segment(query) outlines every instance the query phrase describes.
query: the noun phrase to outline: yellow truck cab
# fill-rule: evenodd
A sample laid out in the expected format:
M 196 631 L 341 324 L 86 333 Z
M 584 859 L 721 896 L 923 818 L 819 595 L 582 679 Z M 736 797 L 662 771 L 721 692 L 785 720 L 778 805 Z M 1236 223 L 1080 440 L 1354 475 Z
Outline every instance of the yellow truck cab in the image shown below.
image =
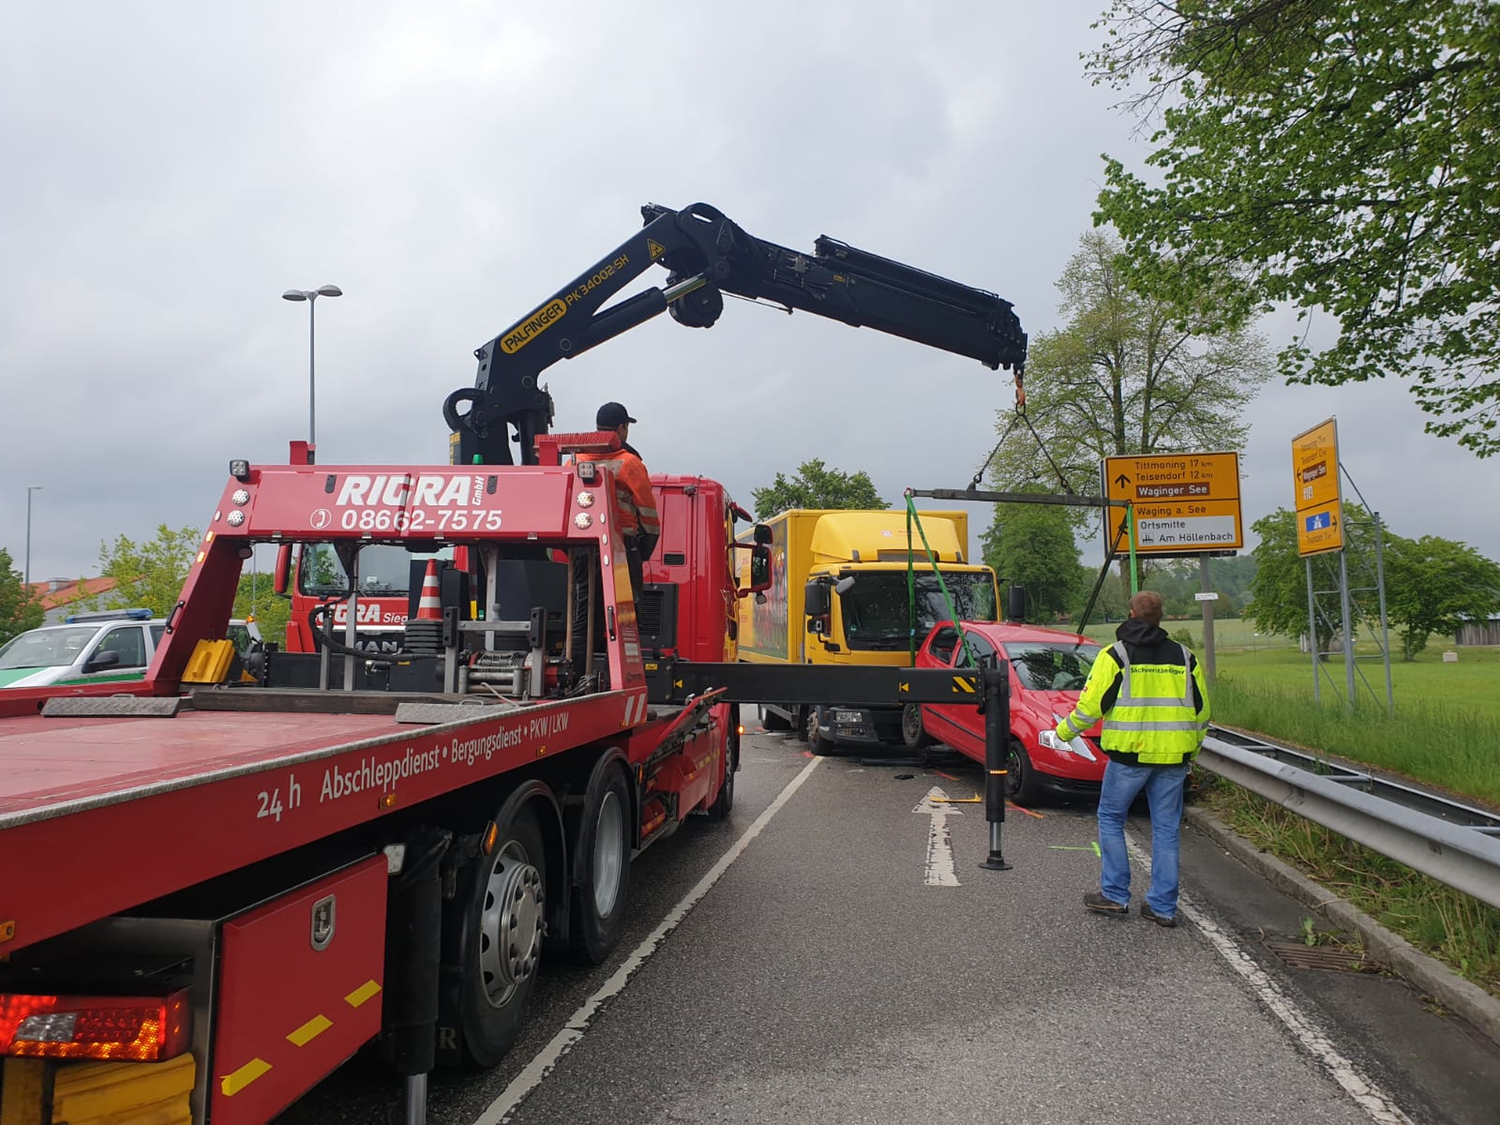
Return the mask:
M 914 637 L 918 645 L 936 623 L 950 618 L 941 587 L 945 585 L 960 620 L 997 621 L 998 591 L 993 569 L 969 560 L 967 513 L 963 511 L 922 511 L 919 524 L 941 572 L 941 584 L 915 527 L 908 542 L 906 510 L 797 510 L 788 510 L 760 522 L 771 528 L 772 586 L 762 595 L 740 601 L 739 652 L 742 662 L 909 666 Z M 828 753 L 835 745 L 901 745 L 901 708 L 846 707 L 832 700 L 815 706 L 762 705 L 762 719 L 768 730 L 795 730 L 818 753 Z

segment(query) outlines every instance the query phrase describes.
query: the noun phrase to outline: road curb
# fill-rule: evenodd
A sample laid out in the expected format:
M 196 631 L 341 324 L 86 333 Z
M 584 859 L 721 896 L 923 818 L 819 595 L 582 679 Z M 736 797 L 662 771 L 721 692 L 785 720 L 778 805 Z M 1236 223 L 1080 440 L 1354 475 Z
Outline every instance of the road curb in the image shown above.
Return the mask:
M 1242 837 L 1205 810 L 1190 807 L 1185 810 L 1185 818 L 1224 847 L 1226 851 L 1296 899 L 1342 928 L 1357 933 L 1370 956 L 1387 966 L 1500 1046 L 1500 1001 L 1420 950 L 1357 908 L 1332 894 L 1327 888 L 1311 880 L 1281 860 Z

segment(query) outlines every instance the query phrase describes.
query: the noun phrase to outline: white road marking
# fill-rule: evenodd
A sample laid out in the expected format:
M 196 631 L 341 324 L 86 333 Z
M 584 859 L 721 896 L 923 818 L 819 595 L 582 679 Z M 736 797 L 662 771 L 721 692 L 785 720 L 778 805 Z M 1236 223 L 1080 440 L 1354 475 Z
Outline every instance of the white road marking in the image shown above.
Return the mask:
M 626 959 L 610 978 L 566 1021 L 565 1025 L 507 1086 L 497 1099 L 475 1119 L 473 1125 L 502 1125 L 568 1052 L 582 1039 L 592 1020 L 607 1002 L 622 991 L 631 976 L 648 960 L 665 938 L 686 916 L 806 780 L 823 759 L 814 756 L 733 845 Z
M 946 817 L 962 815 L 960 811 L 952 808 L 946 803 L 948 795 L 941 787 L 933 786 L 913 810 L 913 813 L 929 815 L 931 819 L 926 857 L 925 884 L 931 886 L 958 886 L 949 828 Z
M 1251 957 L 1186 895 L 1179 894 L 1178 911 L 1201 929 L 1215 949 L 1249 985 L 1263 1005 L 1279 1019 L 1304 1048 L 1321 1064 L 1335 1082 L 1379 1125 L 1412 1125 L 1411 1121 L 1390 1098 L 1337 1049 L 1328 1035 L 1285 994 L 1272 978 L 1261 969 Z M 1127 836 L 1127 845 L 1132 855 L 1149 876 L 1150 860 L 1140 846 Z

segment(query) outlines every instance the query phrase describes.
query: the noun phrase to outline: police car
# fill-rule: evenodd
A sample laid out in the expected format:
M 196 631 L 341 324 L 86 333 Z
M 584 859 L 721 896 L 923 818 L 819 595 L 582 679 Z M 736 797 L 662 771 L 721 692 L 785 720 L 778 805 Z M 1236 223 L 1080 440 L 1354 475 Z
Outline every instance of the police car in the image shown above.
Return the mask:
M 71 614 L 63 624 L 38 628 L 19 635 L 0 648 L 0 689 L 143 680 L 156 648 L 165 633 L 166 619 L 154 617 L 148 608 Z M 261 636 L 253 622 L 231 621 L 227 635 L 242 657 Z

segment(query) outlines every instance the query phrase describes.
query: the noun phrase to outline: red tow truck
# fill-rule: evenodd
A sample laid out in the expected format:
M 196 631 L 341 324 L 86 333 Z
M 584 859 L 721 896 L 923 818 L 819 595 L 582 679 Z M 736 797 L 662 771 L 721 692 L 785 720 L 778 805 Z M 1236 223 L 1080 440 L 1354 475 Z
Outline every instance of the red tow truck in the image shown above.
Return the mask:
M 708 477 L 657 478 L 666 528 L 639 606 L 632 598 L 609 471 L 562 457 L 618 440 L 612 435 L 551 435 L 551 401 L 534 393 L 543 346 L 559 359 L 612 334 L 693 296 L 688 322 L 704 323 L 720 290 L 799 301 L 825 315 L 874 326 L 953 350 L 1020 367 L 1025 340 L 1006 301 L 833 243 L 805 257 L 753 239 L 703 204 L 681 213 L 646 207 L 643 232 L 481 350 L 480 387 L 449 402 L 453 465 L 320 465 L 303 442 L 284 466 L 235 461 L 144 682 L 9 692 L 0 703 L 0 1114 L 6 1125 L 135 1121 L 235 1124 L 268 1121 L 359 1049 L 377 1050 L 406 1081 L 406 1121 L 424 1120 L 426 1074 L 439 1062 L 493 1066 L 519 1034 L 542 956 L 561 952 L 600 963 L 621 934 L 634 855 L 697 813 L 720 820 L 731 812 L 738 755 L 738 703 L 767 699 L 936 700 L 974 694 L 972 675 L 896 668 L 783 671 L 736 663 L 736 602 L 769 582 L 767 535 L 737 546 L 734 524 L 747 515 Z M 266 646 L 242 660 L 225 634 L 242 565 L 260 545 L 277 546 L 276 584 L 286 589 L 295 553 L 317 551 L 329 565 L 322 609 L 308 621 L 312 652 Z M 417 581 L 396 647 L 360 648 L 362 558 L 394 549 L 437 587 L 437 605 L 419 606 Z M 590 313 L 625 274 L 657 263 L 675 271 L 668 285 Z M 736 587 L 736 551 L 750 551 L 749 586 Z

